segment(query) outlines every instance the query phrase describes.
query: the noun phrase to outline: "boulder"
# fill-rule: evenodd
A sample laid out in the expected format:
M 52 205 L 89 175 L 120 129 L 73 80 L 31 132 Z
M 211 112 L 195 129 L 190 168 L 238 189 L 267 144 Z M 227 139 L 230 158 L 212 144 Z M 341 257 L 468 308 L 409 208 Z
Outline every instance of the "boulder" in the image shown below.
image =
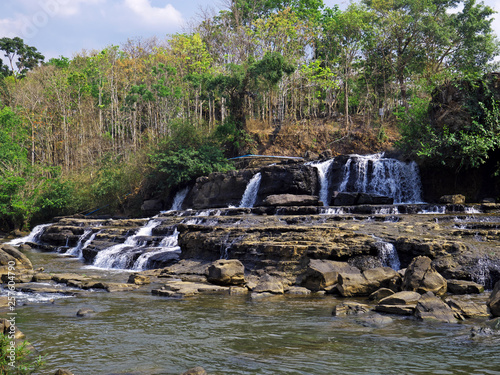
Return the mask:
M 445 204 L 464 204 L 465 202 L 465 196 L 460 194 L 454 194 L 452 195 L 445 195 L 440 197 L 439 202 Z
M 7 282 L 10 280 L 17 282 L 30 282 L 34 273 L 31 261 L 21 252 L 13 246 L 6 244 L 0 244 L 0 276 L 3 282 Z
M 489 307 L 491 314 L 495 317 L 500 317 L 500 281 L 498 281 L 495 285 L 494 289 L 490 295 L 487 305 Z
M 235 259 L 219 259 L 211 264 L 208 268 L 208 273 L 207 278 L 209 282 L 220 285 L 243 285 L 245 282 L 244 270 L 244 266 L 239 260 Z
M 431 259 L 425 256 L 418 256 L 411 262 L 406 271 L 403 280 L 402 289 L 408 291 L 415 291 L 422 294 L 430 291 L 438 295 L 444 294 L 447 290 L 447 281 L 432 267 L 431 263 L 432 263 Z
M 315 291 L 322 290 L 338 282 L 338 277 L 340 273 L 349 274 L 351 273 L 360 274 L 360 270 L 347 264 L 349 263 L 327 260 L 315 259 L 311 259 L 303 276 L 302 275 L 301 285 L 306 288 Z
M 383 287 L 388 287 L 393 284 L 396 284 L 395 280 L 400 278 L 400 276 L 394 269 L 387 267 L 378 267 L 380 268 L 369 269 L 360 274 L 345 274 L 341 273 L 339 277 L 338 288 L 339 292 L 345 297 L 356 296 L 367 296 L 379 289 Z
M 277 278 L 271 275 L 265 274 L 259 278 L 257 285 L 252 289 L 252 292 L 257 293 L 262 293 L 283 294 L 284 292 L 284 288 L 282 282 Z
M 147 276 L 139 274 L 133 274 L 131 275 L 130 275 L 127 282 L 130 284 L 141 285 L 146 285 L 151 283 L 151 280 L 149 276 Z
M 412 315 L 414 312 L 418 302 L 421 297 L 420 293 L 409 291 L 402 291 L 389 296 L 385 298 L 381 299 L 375 308 L 376 311 L 381 312 L 400 315 Z
M 358 193 L 344 192 L 334 192 L 332 197 L 334 206 L 349 206 L 354 205 L 357 203 Z
M 185 372 L 184 372 L 180 375 L 207 375 L 207 374 L 206 370 L 202 367 L 198 366 L 190 369 Z
M 55 373 L 54 375 L 74 375 L 71 371 L 63 369 L 58 369 Z
M 480 305 L 471 301 L 462 301 L 457 299 L 447 298 L 445 301 L 450 308 L 456 313 L 456 316 L 461 316 L 465 318 L 482 317 L 488 317 L 489 315 L 487 307 L 485 304 Z
M 451 279 L 447 279 L 447 289 L 448 293 L 459 295 L 466 294 L 479 294 L 485 291 L 483 286 L 477 283 L 471 281 Z
M 365 193 L 359 193 L 356 204 L 361 205 L 365 204 L 376 205 L 391 205 L 394 203 L 394 199 L 390 197 L 378 195 L 377 194 Z
M 393 322 L 392 318 L 388 316 L 376 313 L 373 313 L 361 316 L 357 319 L 358 323 L 365 327 L 376 328 L 380 328 L 384 327 Z
M 440 298 L 435 295 L 431 292 L 426 292 L 428 293 L 423 294 L 419 300 L 415 309 L 415 316 L 420 320 L 428 320 L 451 323 L 457 323 L 457 317 L 461 319 L 461 316 L 457 314 Z
M 319 186 L 317 172 L 313 166 L 301 164 L 290 164 L 288 165 L 273 165 L 267 166 L 261 169 L 261 180 L 258 197 L 258 201 L 262 201 L 262 197 L 266 197 L 270 195 L 280 194 L 306 195 L 311 196 L 319 191 Z
M 344 302 L 335 306 L 332 313 L 333 316 L 338 316 L 357 315 L 366 313 L 371 310 L 369 305 L 363 304 L 356 302 Z
M 277 195 L 270 195 L 265 198 L 262 204 L 264 206 L 319 206 L 319 197 L 312 195 L 305 195 L 283 194 Z
M 147 213 L 159 212 L 160 211 L 164 209 L 164 203 L 162 199 L 152 199 L 150 200 L 145 200 L 141 206 L 141 210 L 146 212 Z
M 395 294 L 396 293 L 392 290 L 388 288 L 381 288 L 379 289 L 371 294 L 370 293 L 369 300 L 371 300 L 377 302 L 385 298 Z
M 93 309 L 87 308 L 81 308 L 83 309 L 79 309 L 76 314 L 77 317 L 84 317 L 89 316 L 95 314 L 95 311 Z

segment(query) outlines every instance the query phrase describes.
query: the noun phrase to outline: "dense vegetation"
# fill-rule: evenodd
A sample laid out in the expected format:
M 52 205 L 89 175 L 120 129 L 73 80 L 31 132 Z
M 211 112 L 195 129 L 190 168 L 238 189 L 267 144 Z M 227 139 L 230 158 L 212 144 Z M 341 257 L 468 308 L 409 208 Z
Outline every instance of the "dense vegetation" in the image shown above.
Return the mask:
M 459 148 L 466 164 L 474 167 L 498 147 L 498 110 L 496 98 L 479 105 L 484 114 L 474 117 L 473 126 L 465 129 L 433 129 L 427 116 L 433 90 L 448 82 L 476 82 L 486 73 L 494 69 L 492 62 L 499 48 L 491 27 L 493 9 L 473 0 L 367 0 L 349 5 L 345 10 L 325 7 L 322 0 L 231 0 L 226 8 L 211 16 L 208 11 L 189 33 L 170 35 L 164 39 L 132 40 L 122 46 L 110 46 L 102 51 L 80 52 L 70 59 L 62 56 L 45 62 L 41 54 L 18 38 L 0 40 L 7 62 L 0 66 L 0 226 L 6 230 L 28 225 L 56 214 L 84 212 L 109 204 L 112 209 L 124 208 L 136 199 L 171 192 L 201 175 L 230 168 L 228 157 L 255 151 L 256 144 L 249 125 L 257 123 L 275 136 L 298 123 L 327 123 L 337 127 L 340 137 L 349 136 L 361 119 L 364 131 L 374 131 L 383 139 L 387 123 L 399 123 L 402 135 L 401 147 L 413 155 L 445 162 Z

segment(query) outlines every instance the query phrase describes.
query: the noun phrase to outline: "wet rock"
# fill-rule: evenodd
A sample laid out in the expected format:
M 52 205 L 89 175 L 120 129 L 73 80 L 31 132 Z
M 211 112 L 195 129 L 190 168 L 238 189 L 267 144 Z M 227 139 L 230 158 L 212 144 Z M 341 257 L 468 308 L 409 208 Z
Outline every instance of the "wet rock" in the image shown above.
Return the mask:
M 226 287 L 204 283 L 188 282 L 180 280 L 172 280 L 160 288 L 152 290 L 152 294 L 154 295 L 173 298 L 182 298 L 194 296 L 200 294 L 229 294 L 230 288 Z
M 447 289 L 448 293 L 460 295 L 465 294 L 479 294 L 484 292 L 484 286 L 477 283 L 471 281 L 451 279 L 447 279 Z
M 200 366 L 193 368 L 192 368 L 185 372 L 180 375 L 207 375 L 207 373 L 203 367 L 198 367 Z
M 350 273 L 360 274 L 360 270 L 347 264 L 349 263 L 328 260 L 316 259 L 311 259 L 302 278 L 301 283 L 302 286 L 313 291 L 321 290 L 337 283 L 339 274 L 341 273 L 346 274 L 352 274 Z
M 458 241 L 430 239 L 429 238 L 415 237 L 407 236 L 409 237 L 401 237 L 397 239 L 395 245 L 402 264 L 409 264 L 416 256 L 426 256 L 432 259 L 435 259 L 439 257 L 449 257 L 449 255 L 457 256 L 468 251 L 468 247 L 462 242 Z
M 286 290 L 286 294 L 299 296 L 300 295 L 309 295 L 311 294 L 311 290 L 308 290 L 310 289 L 303 287 L 293 286 L 287 289 Z
M 75 282 L 84 283 L 89 281 L 92 279 L 89 277 L 73 273 L 62 273 L 60 274 L 52 274 L 52 280 L 58 283 L 62 283 L 67 284 L 71 281 Z
M 464 204 L 465 202 L 465 196 L 460 194 L 454 194 L 452 195 L 445 195 L 440 197 L 439 202 L 445 204 Z
M 494 317 L 500 317 L 500 281 L 498 281 L 495 285 L 495 286 L 491 294 L 487 303 L 491 313 Z
M 107 282 L 93 281 L 95 282 L 87 282 L 82 285 L 82 288 L 87 289 L 103 289 L 109 292 L 114 292 L 131 291 L 139 288 L 139 285 L 125 283 Z
M 414 312 L 418 302 L 421 297 L 420 293 L 409 291 L 403 291 L 394 294 L 383 299 L 379 301 L 375 308 L 376 311 L 381 312 L 400 315 L 412 315 Z
M 319 206 L 319 196 L 305 195 L 283 194 L 279 194 L 277 195 L 269 195 L 263 200 L 262 205 L 267 206 Z
M 252 289 L 252 292 L 257 293 L 261 293 L 284 294 L 284 288 L 282 282 L 277 278 L 268 274 L 265 274 L 259 278 L 257 285 Z
M 486 305 L 480 305 L 471 301 L 464 301 L 452 298 L 448 298 L 444 300 L 450 308 L 456 313 L 456 316 L 461 316 L 465 318 L 482 317 L 488 317 L 489 315 L 488 310 Z
M 369 269 L 360 274 L 340 274 L 339 278 L 338 287 L 339 292 L 345 297 L 356 296 L 366 296 L 383 287 L 387 287 L 395 283 L 394 279 L 399 279 L 400 275 L 394 270 L 388 267 L 381 267 L 379 268 Z
M 333 316 L 340 316 L 355 315 L 364 314 L 370 311 L 371 309 L 369 305 L 359 303 L 355 302 L 344 302 L 335 306 L 332 313 Z
M 378 302 L 383 299 L 390 296 L 395 294 L 396 293 L 392 290 L 388 288 L 381 288 L 369 295 L 369 300 L 374 300 L 372 301 Z
M 359 269 L 360 270 L 364 271 L 365 270 L 374 268 L 383 267 L 383 265 L 379 257 L 368 255 L 362 255 L 360 256 L 356 256 L 352 257 L 348 260 L 348 264 Z
M 358 323 L 365 327 L 377 328 L 381 328 L 393 323 L 394 320 L 391 317 L 375 313 L 364 316 L 359 317 L 357 320 Z
M 27 293 L 51 293 L 69 295 L 73 295 L 77 294 L 78 290 L 70 289 L 56 285 L 52 285 L 33 283 L 23 283 L 23 284 L 16 286 L 16 290 Z
M 55 373 L 54 375 L 74 375 L 71 371 L 63 369 L 58 369 Z
M 232 295 L 245 295 L 249 293 L 248 289 L 244 287 L 232 286 L 230 287 L 229 288 L 229 294 Z
M 431 292 L 427 292 L 420 298 L 415 309 L 415 316 L 420 320 L 430 321 L 429 320 L 442 322 L 453 323 L 457 323 L 457 317 L 462 320 L 462 317 L 451 309 L 443 300 L 435 295 Z
M 35 282 L 39 282 L 48 281 L 52 280 L 52 276 L 51 274 L 43 273 L 34 273 L 32 281 Z
M 342 192 L 334 192 L 333 196 L 332 197 L 334 206 L 348 206 L 355 205 L 357 201 L 358 197 L 358 193 Z
M 145 200 L 141 206 L 141 210 L 146 212 L 147 213 L 151 213 L 158 212 L 164 209 L 164 201 L 161 199 L 152 199 L 150 200 Z
M 497 318 L 486 321 L 485 323 L 489 328 L 498 331 L 500 331 L 500 318 Z
M 13 334 L 15 339 L 18 340 L 22 340 L 26 338 L 26 336 L 18 329 L 17 325 L 12 325 L 10 321 L 8 319 L 2 318 L 0 320 L 0 332 L 7 336 L 11 335 Z
M 131 284 L 140 285 L 146 285 L 151 283 L 151 280 L 149 276 L 147 276 L 139 274 L 133 274 L 129 276 L 127 283 Z
M 418 256 L 411 262 L 406 271 L 403 280 L 402 289 L 408 291 L 416 291 L 422 294 L 430 291 L 438 295 L 441 295 L 445 293 L 447 289 L 447 281 L 436 271 L 435 271 L 431 264 L 432 262 L 430 258 L 423 256 Z
M 87 308 L 81 308 L 83 309 L 79 309 L 76 314 L 77 317 L 85 317 L 93 315 L 96 313 L 93 309 Z
M 208 268 L 208 273 L 207 280 L 212 283 L 220 285 L 243 285 L 245 282 L 245 277 L 244 273 L 245 269 L 243 265 L 239 260 L 235 259 L 219 259 L 211 264 Z
M 6 283 L 10 280 L 17 282 L 27 282 L 31 281 L 34 273 L 31 262 L 21 251 L 10 245 L 4 244 L 0 244 L 0 276 L 3 282 Z M 10 268 L 10 279 L 9 277 L 9 266 Z

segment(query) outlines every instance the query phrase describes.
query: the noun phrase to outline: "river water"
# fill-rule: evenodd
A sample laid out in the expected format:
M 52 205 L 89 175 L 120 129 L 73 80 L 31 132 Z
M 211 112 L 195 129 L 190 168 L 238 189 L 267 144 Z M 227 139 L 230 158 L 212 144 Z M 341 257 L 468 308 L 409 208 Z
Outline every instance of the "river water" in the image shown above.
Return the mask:
M 234 296 L 208 295 L 182 299 L 168 299 L 151 295 L 150 290 L 158 285 L 136 291 L 114 293 L 100 292 L 88 292 L 76 297 L 55 299 L 53 303 L 29 303 L 18 308 L 18 326 L 41 353 L 47 355 L 47 374 L 53 374 L 57 368 L 68 368 L 78 375 L 123 374 L 145 375 L 179 374 L 191 367 L 202 366 L 211 374 L 469 374 L 500 374 L 500 335 L 471 337 L 471 328 L 482 324 L 481 320 L 470 320 L 463 324 L 425 323 L 392 315 L 393 322 L 383 325 L 374 325 L 364 316 L 332 317 L 332 308 L 343 300 L 332 296 L 301 297 L 279 296 L 253 299 L 248 296 Z M 34 252 L 29 255 L 36 267 L 44 266 L 47 272 L 83 272 L 80 261 L 55 254 Z M 83 273 L 104 276 L 111 280 L 123 282 L 130 273 L 126 271 L 105 271 L 84 267 Z M 97 313 L 81 319 L 75 313 L 81 308 L 92 308 Z M 486 295 L 477 297 L 484 302 Z

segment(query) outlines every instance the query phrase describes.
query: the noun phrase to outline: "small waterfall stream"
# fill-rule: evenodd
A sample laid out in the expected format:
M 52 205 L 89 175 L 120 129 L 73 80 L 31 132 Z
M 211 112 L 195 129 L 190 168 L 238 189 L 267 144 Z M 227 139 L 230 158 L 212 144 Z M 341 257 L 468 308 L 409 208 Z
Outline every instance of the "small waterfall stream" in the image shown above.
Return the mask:
M 239 205 L 239 207 L 245 208 L 252 208 L 256 202 L 259 189 L 261 180 L 261 173 L 259 172 L 254 175 L 248 183 Z
M 321 202 L 323 202 L 323 206 L 328 206 L 329 201 L 328 197 L 329 193 L 329 185 L 328 174 L 330 167 L 332 163 L 335 159 L 330 159 L 319 163 L 311 164 L 310 165 L 317 169 L 319 179 L 320 183 L 320 189 L 319 198 Z
M 175 227 L 173 234 L 164 238 L 160 243 L 158 247 L 150 251 L 144 253 L 139 256 L 132 267 L 133 270 L 141 271 L 147 269 L 148 263 L 153 256 L 168 252 L 180 252 L 180 248 L 178 245 L 178 239 L 179 231 Z
M 15 246 L 26 243 L 37 243 L 39 239 L 44 232 L 46 228 L 52 225 L 52 224 L 48 223 L 50 224 L 44 224 L 38 225 L 34 227 L 30 234 L 24 237 L 15 239 L 8 242 L 7 244 Z
M 185 187 L 184 189 L 178 191 L 174 197 L 174 198 L 170 211 L 177 211 L 182 210 L 182 206 L 187 195 L 189 191 L 189 187 Z
M 383 266 L 390 267 L 397 271 L 401 268 L 400 260 L 396 249 L 394 245 L 388 242 L 380 241 L 375 244 L 378 250 L 378 254 Z
M 82 235 L 80 237 L 76 246 L 68 249 L 65 254 L 68 255 L 74 256 L 78 258 L 82 258 L 82 250 L 88 246 L 95 238 L 97 233 L 93 233 L 93 229 L 86 229 Z
M 93 266 L 95 267 L 108 269 L 113 268 L 125 269 L 126 268 L 132 254 L 128 250 L 145 246 L 140 243 L 141 238 L 151 236 L 154 228 L 161 224 L 161 222 L 153 219 L 149 221 L 133 235 L 127 238 L 124 243 L 115 245 L 103 250 L 99 251 L 94 260 Z

